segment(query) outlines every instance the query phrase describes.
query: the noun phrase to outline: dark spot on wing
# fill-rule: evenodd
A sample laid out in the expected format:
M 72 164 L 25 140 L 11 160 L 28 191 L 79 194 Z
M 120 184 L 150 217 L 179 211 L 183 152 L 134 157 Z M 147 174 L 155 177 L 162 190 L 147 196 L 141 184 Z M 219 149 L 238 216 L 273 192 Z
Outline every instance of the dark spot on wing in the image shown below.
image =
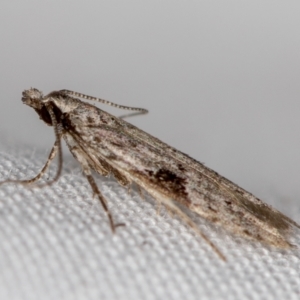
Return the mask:
M 179 176 L 173 172 L 167 169 L 162 168 L 156 171 L 156 172 L 152 170 L 145 170 L 150 178 L 150 182 L 157 184 L 159 187 L 165 189 L 167 192 L 172 194 L 176 198 L 185 197 L 187 196 L 186 185 L 186 179 Z
M 63 113 L 61 117 L 61 122 L 60 122 L 65 130 L 71 132 L 69 131 L 75 132 L 75 127 L 72 123 L 71 121 L 68 113 Z
M 214 223 L 218 223 L 220 221 L 218 217 L 212 217 L 211 216 L 210 221 Z
M 169 182 L 173 182 L 178 180 L 179 178 L 176 174 L 171 171 L 167 169 L 160 169 L 156 172 L 155 177 L 158 179 L 162 181 Z
M 208 209 L 213 212 L 216 213 L 217 213 L 217 211 L 209 205 L 208 204 Z
M 87 119 L 88 123 L 94 124 L 92 123 L 94 123 L 94 119 L 92 117 L 88 116 Z
M 134 148 L 137 147 L 138 143 L 133 139 L 129 139 L 128 141 L 130 145 L 130 147 Z
M 118 142 L 116 139 L 109 141 L 111 145 L 118 148 L 122 148 L 126 147 L 130 149 L 130 148 L 134 148 L 137 147 L 138 144 L 135 140 L 131 139 L 127 139 L 129 138 L 125 139 L 121 140 L 121 138 Z
M 244 232 L 243 233 L 248 236 L 251 236 L 251 233 L 246 229 L 242 231 Z
M 101 110 L 102 109 L 98 109 L 97 112 L 98 115 L 100 119 L 101 123 L 106 124 L 108 123 L 104 115 Z
M 217 210 L 216 210 L 209 205 L 208 204 L 208 209 L 215 213 L 217 213 Z
M 114 153 L 110 153 L 104 157 L 106 157 L 106 159 L 110 160 L 114 160 L 118 159 L 117 155 L 114 154 Z
M 185 171 L 185 169 L 183 165 L 179 163 L 177 166 L 180 171 Z
M 110 144 L 118 148 L 123 148 L 124 147 L 124 143 L 118 142 L 114 140 L 113 140 L 109 142 L 111 143 Z
M 151 170 L 146 170 L 146 171 L 149 175 L 151 178 L 153 176 L 154 172 Z
M 101 143 L 101 138 L 98 136 L 94 136 L 93 139 L 96 143 Z

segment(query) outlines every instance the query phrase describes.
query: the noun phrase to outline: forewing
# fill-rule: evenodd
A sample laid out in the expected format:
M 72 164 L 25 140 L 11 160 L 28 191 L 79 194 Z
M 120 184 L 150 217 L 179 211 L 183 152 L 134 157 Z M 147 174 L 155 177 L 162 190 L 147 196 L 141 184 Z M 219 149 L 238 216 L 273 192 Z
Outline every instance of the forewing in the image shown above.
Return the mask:
M 68 117 L 74 133 L 74 138 L 84 149 L 90 149 L 99 160 L 105 161 L 114 168 L 121 171 L 127 177 L 147 190 L 155 189 L 157 194 L 177 201 L 211 221 L 219 224 L 234 232 L 281 247 L 285 247 L 289 245 L 283 234 L 290 229 L 290 224 L 298 226 L 296 223 L 228 180 L 188 156 L 164 143 L 130 124 L 92 106 L 88 106 L 89 113 L 85 114 L 87 107 L 80 112 L 70 113 Z
M 241 206 L 255 216 L 265 222 L 281 230 L 286 230 L 292 225 L 300 228 L 300 226 L 294 221 L 278 211 L 263 202 L 253 195 L 206 166 L 185 154 L 166 144 L 165 143 L 130 124 L 124 124 L 125 132 L 135 139 L 154 146 L 156 149 L 160 149 L 167 156 L 171 157 L 176 161 L 184 166 L 188 166 L 195 170 L 195 173 L 200 173 L 208 180 L 213 182 L 226 194 L 230 194 L 234 199 L 235 204 Z

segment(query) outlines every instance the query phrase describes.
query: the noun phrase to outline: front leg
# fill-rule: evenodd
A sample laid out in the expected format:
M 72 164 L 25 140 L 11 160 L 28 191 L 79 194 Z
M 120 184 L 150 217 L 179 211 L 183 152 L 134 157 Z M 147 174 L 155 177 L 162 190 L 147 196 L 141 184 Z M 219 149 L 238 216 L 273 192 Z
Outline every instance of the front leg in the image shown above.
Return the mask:
M 82 148 L 78 145 L 76 145 L 76 143 L 71 137 L 67 136 L 66 141 L 71 152 L 75 158 L 80 164 L 87 179 L 92 189 L 94 195 L 97 196 L 102 205 L 102 206 L 108 217 L 110 224 L 111 229 L 114 233 L 116 227 L 124 224 L 121 224 L 115 225 L 111 214 L 107 205 L 107 201 L 98 188 L 96 183 L 91 173 L 91 169 L 88 162 L 88 157 L 87 155 Z
M 16 183 L 25 185 L 29 185 L 34 183 L 38 181 L 45 173 L 49 167 L 51 163 L 57 154 L 58 150 L 58 142 L 56 141 L 50 153 L 45 165 L 44 166 L 40 172 L 34 177 L 30 179 L 20 180 L 8 179 L 1 182 L 0 181 L 0 185 L 7 183 Z M 47 183 L 46 185 L 48 185 Z

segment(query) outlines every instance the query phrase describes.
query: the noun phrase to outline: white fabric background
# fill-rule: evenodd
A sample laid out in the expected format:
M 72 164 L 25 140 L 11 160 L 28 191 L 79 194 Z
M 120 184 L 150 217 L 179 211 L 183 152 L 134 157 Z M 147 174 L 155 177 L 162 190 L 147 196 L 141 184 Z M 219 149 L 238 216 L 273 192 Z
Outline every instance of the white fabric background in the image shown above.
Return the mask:
M 126 223 L 126 227 L 119 227 L 115 235 L 111 233 L 106 216 L 97 200 L 92 200 L 92 194 L 76 163 L 70 156 L 66 155 L 63 174 L 57 184 L 42 189 L 36 188 L 25 188 L 19 185 L 9 184 L 0 187 L 0 299 L 200 299 L 300 299 L 300 250 L 279 251 L 229 235 L 194 216 L 195 220 L 229 260 L 225 263 L 220 260 L 204 241 L 182 222 L 163 211 L 159 216 L 153 201 L 147 197 L 144 201 L 136 190 L 129 193 L 112 180 L 97 180 L 99 186 L 107 199 L 115 221 Z M 22 147 L 22 151 L 11 149 L 0 152 L 0 178 L 12 177 L 25 178 L 32 177 L 39 169 L 46 157 L 46 152 Z M 296 234 L 291 241 L 300 246 L 300 234 Z M 53 175 L 54 169 L 46 177 Z
M 117 1 L 61 1 L 16 0 L 2 2 L 0 13 L 0 80 L 1 84 L 0 117 L 0 179 L 10 177 L 27 178 L 39 171 L 48 155 L 54 139 L 52 130 L 43 124 L 33 110 L 21 104 L 21 91 L 35 86 L 45 93 L 64 88 L 104 98 L 120 104 L 148 108 L 150 115 L 128 119 L 135 125 L 204 163 L 300 222 L 299 148 L 300 34 L 299 1 L 191 1 L 161 0 L 141 1 L 137 0 Z M 0 299 L 180 299 L 184 298 L 195 299 L 299 299 L 299 251 L 283 252 L 269 249 L 229 235 L 194 216 L 195 220 L 226 255 L 229 263 L 223 264 L 205 243 L 180 221 L 163 212 L 159 217 L 152 199 L 143 200 L 134 190 L 130 196 L 113 181 L 97 179 L 99 186 L 109 200 L 110 208 L 117 222 L 125 222 L 127 226 L 119 229 L 115 236 L 111 234 L 106 217 L 97 201 L 93 201 L 90 189 L 72 157 L 65 150 L 65 162 L 63 176 L 56 185 L 39 190 L 10 185 L 0 186 Z M 295 235 L 294 243 L 300 245 L 299 236 Z M 117 116 L 124 112 L 112 111 Z

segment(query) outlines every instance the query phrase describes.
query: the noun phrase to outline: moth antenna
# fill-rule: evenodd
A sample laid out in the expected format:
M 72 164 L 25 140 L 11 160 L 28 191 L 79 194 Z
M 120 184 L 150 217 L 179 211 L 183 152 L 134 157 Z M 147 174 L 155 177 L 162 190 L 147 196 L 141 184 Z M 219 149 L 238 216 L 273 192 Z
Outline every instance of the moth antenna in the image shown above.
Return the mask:
M 114 107 L 121 109 L 135 111 L 141 112 L 139 113 L 143 114 L 147 114 L 148 112 L 148 110 L 146 109 L 134 107 L 125 106 L 121 105 L 99 98 L 91 96 L 76 92 L 68 90 L 60 90 L 60 92 L 61 92 L 68 95 L 81 98 L 88 100 L 100 102 L 100 103 Z

